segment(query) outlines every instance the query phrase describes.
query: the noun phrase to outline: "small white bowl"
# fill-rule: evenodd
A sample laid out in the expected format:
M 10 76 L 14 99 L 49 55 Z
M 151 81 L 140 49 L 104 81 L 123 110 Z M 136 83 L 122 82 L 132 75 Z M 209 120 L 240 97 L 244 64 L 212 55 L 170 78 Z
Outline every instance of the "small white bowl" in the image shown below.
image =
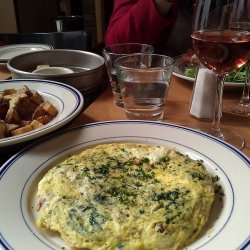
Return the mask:
M 74 71 L 68 68 L 64 67 L 41 67 L 43 68 L 39 68 L 33 71 L 32 73 L 42 74 L 49 75 L 53 75 L 66 74 L 73 73 Z

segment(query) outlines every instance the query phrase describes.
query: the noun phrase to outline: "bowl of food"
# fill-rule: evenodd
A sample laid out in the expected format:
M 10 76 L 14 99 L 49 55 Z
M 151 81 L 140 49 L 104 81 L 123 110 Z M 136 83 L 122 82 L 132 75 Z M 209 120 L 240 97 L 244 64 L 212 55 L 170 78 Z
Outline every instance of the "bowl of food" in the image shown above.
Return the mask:
M 70 121 L 83 109 L 84 99 L 81 93 L 71 86 L 58 82 L 46 80 L 33 79 L 31 80 L 6 80 L 1 82 L 0 87 L 0 148 L 20 143 L 43 136 L 61 127 Z
M 72 86 L 84 93 L 92 92 L 100 87 L 105 83 L 104 78 L 105 70 L 103 58 L 97 54 L 85 51 L 76 50 L 54 49 L 54 50 L 30 52 L 15 57 L 8 61 L 7 66 L 11 73 L 13 79 L 40 79 L 58 81 Z M 44 68 L 47 68 L 46 73 L 44 73 Z

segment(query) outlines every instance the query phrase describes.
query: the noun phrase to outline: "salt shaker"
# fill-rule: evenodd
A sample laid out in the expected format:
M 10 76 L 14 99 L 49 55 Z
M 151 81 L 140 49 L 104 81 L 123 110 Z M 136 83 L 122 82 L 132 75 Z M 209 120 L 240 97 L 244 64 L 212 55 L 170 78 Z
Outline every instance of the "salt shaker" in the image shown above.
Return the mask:
M 213 119 L 214 111 L 215 107 L 216 87 L 216 79 L 213 73 L 209 70 L 204 67 L 200 64 L 193 88 L 193 92 L 190 104 L 190 115 L 199 119 L 209 119 L 209 120 Z

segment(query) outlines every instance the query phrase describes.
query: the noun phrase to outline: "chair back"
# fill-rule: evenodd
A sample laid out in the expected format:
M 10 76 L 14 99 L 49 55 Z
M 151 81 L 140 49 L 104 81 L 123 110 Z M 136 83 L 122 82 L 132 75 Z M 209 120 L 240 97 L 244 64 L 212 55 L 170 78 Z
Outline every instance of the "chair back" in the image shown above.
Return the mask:
M 82 30 L 77 31 L 58 32 L 42 33 L 0 33 L 0 45 L 20 44 L 27 43 L 34 43 L 47 44 L 53 46 L 54 49 L 65 49 L 82 50 L 87 51 L 91 49 L 91 39 L 90 34 Z

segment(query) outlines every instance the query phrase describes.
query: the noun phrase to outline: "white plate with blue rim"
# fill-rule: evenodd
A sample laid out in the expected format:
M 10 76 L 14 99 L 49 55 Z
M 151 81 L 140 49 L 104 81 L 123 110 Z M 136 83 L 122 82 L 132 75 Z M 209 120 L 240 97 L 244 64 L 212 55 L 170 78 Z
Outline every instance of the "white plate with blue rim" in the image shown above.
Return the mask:
M 21 86 L 25 85 L 32 91 L 36 91 L 40 94 L 44 101 L 49 101 L 56 107 L 58 111 L 58 115 L 51 121 L 47 124 L 33 131 L 18 135 L 4 138 L 0 139 L 0 147 L 3 147 L 23 142 L 42 136 L 55 130 L 61 127 L 72 120 L 81 110 L 84 104 L 84 100 L 82 95 L 79 91 L 72 87 L 68 85 L 58 82 L 46 80 L 42 80 L 8 80 L 0 81 L 0 94 L 3 90 L 12 88 L 16 89 L 20 89 Z
M 218 183 L 221 187 L 224 196 L 216 198 L 211 211 L 208 223 L 197 239 L 191 244 L 184 248 L 188 250 L 203 249 L 201 250 L 222 249 L 232 250 L 239 249 L 250 249 L 250 222 L 249 218 L 250 204 L 249 194 L 250 186 L 250 163 L 249 158 L 239 151 L 226 143 L 208 135 L 185 127 L 157 122 L 133 121 L 110 121 L 90 124 L 55 133 L 32 144 L 14 156 L 0 168 L 0 198 L 2 202 L 0 208 L 0 245 L 4 249 L 42 250 L 47 249 L 70 249 L 57 234 L 50 235 L 38 229 L 35 222 L 37 218 L 35 207 L 35 198 L 38 182 L 52 165 L 73 153 L 98 144 L 120 142 L 129 142 L 159 145 L 174 148 L 184 154 L 188 154 L 192 158 L 202 160 L 206 168 L 211 174 L 219 177 Z

